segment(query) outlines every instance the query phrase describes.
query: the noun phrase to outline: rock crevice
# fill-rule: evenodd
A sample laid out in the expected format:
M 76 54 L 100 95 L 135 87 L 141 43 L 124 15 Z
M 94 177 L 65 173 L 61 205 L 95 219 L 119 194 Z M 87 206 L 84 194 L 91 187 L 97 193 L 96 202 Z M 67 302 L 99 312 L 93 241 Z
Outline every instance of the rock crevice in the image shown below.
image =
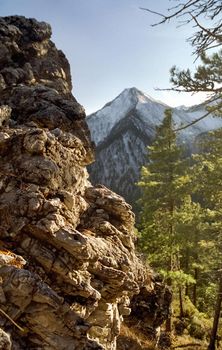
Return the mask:
M 93 149 L 85 119 L 85 112 L 72 95 L 72 88 L 69 65 L 63 53 L 57 49 L 50 39 L 51 29 L 48 24 L 17 16 L 0 18 L 0 90 L 1 94 L 0 107 L 0 305 L 0 349 L 42 349 L 49 350 L 98 349 L 115 350 L 123 316 L 130 314 L 130 301 L 136 294 L 140 295 L 141 288 L 149 289 L 152 283 L 150 274 L 135 253 L 134 216 L 129 205 L 120 197 L 103 186 L 91 187 L 85 166 L 94 160 Z

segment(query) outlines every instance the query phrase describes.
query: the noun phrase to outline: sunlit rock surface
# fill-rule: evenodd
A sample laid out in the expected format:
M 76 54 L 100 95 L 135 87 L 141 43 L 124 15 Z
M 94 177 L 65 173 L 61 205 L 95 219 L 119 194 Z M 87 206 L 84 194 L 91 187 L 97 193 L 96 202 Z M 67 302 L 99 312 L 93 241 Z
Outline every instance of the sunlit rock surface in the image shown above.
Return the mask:
M 99 349 L 115 350 L 123 316 L 129 315 L 131 310 L 131 300 L 145 289 L 155 293 L 155 285 L 151 280 L 151 274 L 137 256 L 135 251 L 134 216 L 129 205 L 125 203 L 124 199 L 103 186 L 91 187 L 85 166 L 92 162 L 94 156 L 86 123 L 84 110 L 70 93 L 72 88 L 69 65 L 63 53 L 50 41 L 51 29 L 48 24 L 23 17 L 13 16 L 0 18 L 0 231 L 0 345 L 0 349 L 27 349 L 63 350 Z M 169 309 L 166 302 L 165 311 Z

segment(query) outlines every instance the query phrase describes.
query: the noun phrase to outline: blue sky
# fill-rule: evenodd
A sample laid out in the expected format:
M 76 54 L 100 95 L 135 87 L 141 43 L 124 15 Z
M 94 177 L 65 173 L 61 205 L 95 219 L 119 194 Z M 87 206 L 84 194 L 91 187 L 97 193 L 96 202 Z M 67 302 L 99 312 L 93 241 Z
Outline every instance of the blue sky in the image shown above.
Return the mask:
M 192 53 L 192 49 L 186 41 L 187 36 L 192 32 L 192 28 L 186 26 L 177 28 L 176 22 L 155 27 L 149 26 L 159 18 L 139 9 L 139 7 L 147 7 L 164 12 L 174 2 L 166 0 L 41 0 L 0 0 L 0 15 L 4 16 L 16 14 L 28 17 L 34 17 L 39 20 L 46 21 L 51 24 L 53 32 L 52 39 L 58 48 L 62 49 L 70 62 L 72 75 L 74 95 L 85 108 L 87 113 L 95 111 L 114 98 L 125 88 L 134 86 L 155 98 L 174 106 L 183 104 L 188 105 L 200 102 L 200 97 L 196 95 L 192 97 L 186 94 L 180 94 L 169 92 L 155 91 L 156 87 L 163 88 L 169 87 L 169 69 L 175 64 L 182 68 L 194 66 Z

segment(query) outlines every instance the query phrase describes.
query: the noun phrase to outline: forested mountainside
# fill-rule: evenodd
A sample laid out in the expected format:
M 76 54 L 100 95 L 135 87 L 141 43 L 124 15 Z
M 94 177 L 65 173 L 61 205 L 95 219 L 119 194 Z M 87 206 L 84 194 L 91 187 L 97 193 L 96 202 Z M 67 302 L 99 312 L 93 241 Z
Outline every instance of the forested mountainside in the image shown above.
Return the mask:
M 141 166 L 147 162 L 147 151 L 146 147 L 151 143 L 155 135 L 155 129 L 162 121 L 164 117 L 164 112 L 169 106 L 154 99 L 135 88 L 130 88 L 125 90 L 112 101 L 108 103 L 100 110 L 88 116 L 87 121 L 91 134 L 92 139 L 96 145 L 96 159 L 94 163 L 89 166 L 90 178 L 94 184 L 99 183 L 107 186 L 124 197 L 128 201 L 132 204 L 137 196 L 138 190 L 135 185 L 139 178 Z M 178 141 L 185 143 L 187 148 L 190 149 L 197 136 L 208 131 L 222 127 L 222 119 L 211 115 L 186 129 L 182 130 L 178 133 Z M 205 106 L 201 104 L 189 108 L 185 107 L 172 108 L 173 113 L 173 117 L 176 127 L 181 127 L 200 117 L 206 113 Z

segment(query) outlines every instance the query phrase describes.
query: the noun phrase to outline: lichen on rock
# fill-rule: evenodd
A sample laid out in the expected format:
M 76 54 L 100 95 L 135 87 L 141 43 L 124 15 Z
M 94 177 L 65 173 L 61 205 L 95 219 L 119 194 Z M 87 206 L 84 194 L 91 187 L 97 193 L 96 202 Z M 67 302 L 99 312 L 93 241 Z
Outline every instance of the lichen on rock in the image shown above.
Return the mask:
M 5 342 L 3 349 L 25 349 L 66 350 L 96 349 L 116 350 L 116 342 L 124 316 L 130 314 L 130 300 L 136 295 L 141 295 L 141 289 L 151 285 L 150 274 L 135 252 L 134 216 L 129 205 L 125 203 L 124 199 L 103 186 L 91 187 L 85 166 L 94 160 L 93 149 L 85 119 L 85 112 L 72 95 L 72 88 L 69 65 L 63 53 L 57 49 L 50 39 L 51 29 L 48 24 L 24 17 L 12 16 L 0 19 L 0 227 L 0 326 L 2 330 L 0 334 L 0 344 Z

